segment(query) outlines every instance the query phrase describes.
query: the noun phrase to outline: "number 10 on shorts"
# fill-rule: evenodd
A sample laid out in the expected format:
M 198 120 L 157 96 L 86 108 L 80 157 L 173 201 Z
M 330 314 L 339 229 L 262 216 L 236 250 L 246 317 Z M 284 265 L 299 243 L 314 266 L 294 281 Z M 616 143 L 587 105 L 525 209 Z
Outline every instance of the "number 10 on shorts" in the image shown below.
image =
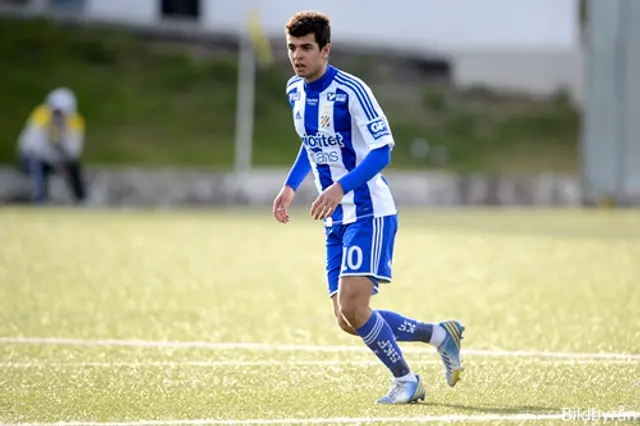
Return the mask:
M 341 272 L 360 272 L 359 270 L 363 263 L 363 253 L 362 249 L 358 246 L 343 247 L 342 265 Z

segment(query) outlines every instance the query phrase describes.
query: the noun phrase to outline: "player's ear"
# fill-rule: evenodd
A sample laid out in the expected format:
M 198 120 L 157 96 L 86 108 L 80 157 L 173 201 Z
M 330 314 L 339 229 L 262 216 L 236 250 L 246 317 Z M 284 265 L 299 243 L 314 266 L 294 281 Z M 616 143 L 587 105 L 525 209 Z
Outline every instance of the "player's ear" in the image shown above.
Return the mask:
M 321 52 L 322 56 L 324 59 L 328 59 L 331 48 L 331 44 L 329 43 L 322 48 Z

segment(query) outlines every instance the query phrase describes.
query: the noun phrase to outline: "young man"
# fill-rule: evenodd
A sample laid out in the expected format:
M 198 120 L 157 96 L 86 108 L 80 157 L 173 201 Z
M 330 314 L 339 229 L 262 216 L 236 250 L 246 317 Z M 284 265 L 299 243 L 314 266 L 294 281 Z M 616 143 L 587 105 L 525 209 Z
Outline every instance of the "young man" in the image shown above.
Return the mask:
M 382 404 L 400 404 L 424 400 L 425 394 L 420 377 L 411 371 L 398 345 L 397 341 L 421 341 L 435 346 L 444 363 L 446 380 L 451 387 L 456 384 L 463 369 L 460 358 L 460 342 L 464 328 L 458 321 L 453 320 L 436 323 L 423 323 L 390 311 L 370 309 L 370 297 L 378 292 L 380 283 L 390 283 L 393 249 L 398 223 L 396 206 L 389 187 L 381 172 L 389 162 L 394 141 L 386 118 L 370 89 L 363 81 L 328 64 L 330 49 L 330 21 L 325 15 L 313 12 L 301 12 L 292 16 L 286 26 L 286 38 L 291 64 L 296 74 L 287 83 L 286 92 L 292 111 L 294 126 L 302 142 L 297 158 L 273 204 L 273 214 L 280 223 L 287 223 L 290 219 L 287 211 L 301 182 L 311 170 L 320 194 L 311 206 L 310 214 L 314 220 L 322 219 L 325 225 L 326 245 L 326 270 L 330 297 L 339 326 L 347 333 L 361 337 L 364 342 L 391 372 L 394 378 L 390 392 L 377 401 Z
M 32 201 L 39 204 L 47 200 L 48 175 L 53 172 L 60 172 L 70 188 L 74 199 L 78 202 L 84 201 L 86 197 L 86 192 L 82 174 L 81 159 L 84 144 L 85 128 L 84 118 L 77 112 L 77 102 L 75 94 L 69 88 L 58 88 L 49 93 L 44 103 L 36 107 L 28 118 L 27 122 L 18 139 L 19 169 L 28 176 L 32 184 Z

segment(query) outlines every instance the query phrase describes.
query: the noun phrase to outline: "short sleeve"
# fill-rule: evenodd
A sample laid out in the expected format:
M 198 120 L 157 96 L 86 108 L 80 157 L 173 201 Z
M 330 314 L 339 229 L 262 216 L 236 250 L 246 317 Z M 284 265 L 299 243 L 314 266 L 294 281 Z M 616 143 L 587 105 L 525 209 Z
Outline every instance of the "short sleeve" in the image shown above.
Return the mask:
M 366 83 L 356 78 L 352 78 L 347 85 L 353 93 L 349 100 L 349 110 L 363 138 L 371 149 L 379 148 L 388 144 L 392 149 L 395 144 L 388 120 L 373 93 Z

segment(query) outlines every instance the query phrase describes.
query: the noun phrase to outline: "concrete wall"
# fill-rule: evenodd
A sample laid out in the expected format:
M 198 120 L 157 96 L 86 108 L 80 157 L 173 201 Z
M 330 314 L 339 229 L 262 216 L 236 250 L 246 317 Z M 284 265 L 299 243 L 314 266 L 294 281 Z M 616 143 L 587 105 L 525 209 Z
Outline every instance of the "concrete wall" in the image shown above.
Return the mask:
M 100 206 L 152 206 L 159 207 L 209 205 L 270 205 L 280 188 L 287 171 L 283 169 L 256 170 L 242 178 L 226 173 L 214 173 L 190 170 L 175 170 L 169 169 L 150 172 L 136 169 L 90 168 L 87 173 L 91 198 L 89 204 Z M 386 175 L 399 205 L 410 206 L 497 205 L 578 205 L 581 201 L 580 186 L 577 178 L 569 176 L 541 175 L 537 176 L 461 175 L 444 173 L 402 172 L 389 171 Z M 29 182 L 10 168 L 0 168 L 0 203 L 21 199 L 27 199 L 29 195 Z M 54 177 L 50 186 L 52 198 L 57 204 L 71 201 L 64 183 L 59 177 Z M 296 197 L 296 203 L 311 203 L 317 195 L 315 187 L 308 178 L 300 188 Z

